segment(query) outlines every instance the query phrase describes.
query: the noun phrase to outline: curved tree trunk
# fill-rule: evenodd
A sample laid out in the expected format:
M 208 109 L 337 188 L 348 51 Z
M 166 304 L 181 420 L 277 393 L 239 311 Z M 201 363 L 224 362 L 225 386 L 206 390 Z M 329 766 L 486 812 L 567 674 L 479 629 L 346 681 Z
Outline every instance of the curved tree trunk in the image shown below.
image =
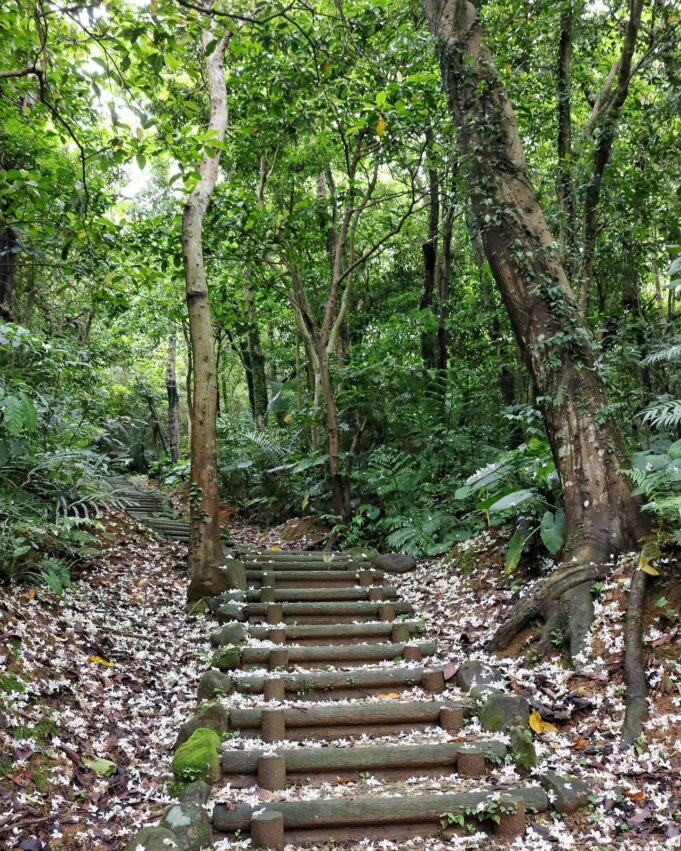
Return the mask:
M 216 363 L 202 243 L 203 220 L 216 183 L 220 156 L 220 149 L 205 152 L 199 168 L 200 178 L 185 204 L 182 223 L 182 241 L 193 370 L 190 497 L 190 526 L 188 560 L 190 582 L 188 594 L 190 600 L 196 600 L 214 592 L 216 577 L 215 567 L 223 557 L 218 514 L 216 427 L 217 402 Z M 202 44 L 205 57 L 210 110 L 209 130 L 218 142 L 224 141 L 228 112 L 223 61 L 227 40 L 222 37 L 213 51 L 208 52 L 217 38 L 211 27 L 202 32 Z
M 596 351 L 559 258 L 526 167 L 514 113 L 498 77 L 491 53 L 483 41 L 476 7 L 467 0 L 426 0 L 425 7 L 431 31 L 437 40 L 442 76 L 468 176 L 476 229 L 508 313 L 520 350 L 531 375 L 562 484 L 567 528 L 565 564 L 534 596 L 522 601 L 494 637 L 492 647 L 498 650 L 508 645 L 518 630 L 540 614 L 556 625 L 556 607 L 570 624 L 570 647 L 573 659 L 580 660 L 592 615 L 589 587 L 594 579 L 607 574 L 614 555 L 632 549 L 647 528 L 624 476 L 618 471 L 628 463 L 621 438 L 614 421 L 607 415 L 605 391 L 595 367 Z

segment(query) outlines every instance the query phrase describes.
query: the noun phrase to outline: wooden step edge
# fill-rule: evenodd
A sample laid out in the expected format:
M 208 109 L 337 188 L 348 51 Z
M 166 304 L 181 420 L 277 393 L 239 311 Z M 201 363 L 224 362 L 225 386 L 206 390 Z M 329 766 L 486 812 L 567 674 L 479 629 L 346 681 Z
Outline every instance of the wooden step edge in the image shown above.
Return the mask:
M 327 642 L 331 639 L 340 641 L 349 637 L 356 637 L 360 639 L 388 637 L 403 635 L 402 640 L 408 640 L 413 636 L 422 634 L 425 630 L 425 623 L 417 620 L 405 620 L 394 623 L 389 621 L 367 621 L 360 623 L 326 624 L 292 624 L 286 625 L 285 632 L 286 643 L 304 640 L 322 640 Z M 253 624 L 248 627 L 249 635 L 259 640 L 267 640 L 272 629 L 271 626 Z
M 438 646 L 433 642 L 414 642 L 372 644 L 368 643 L 360 643 L 344 645 L 318 645 L 314 646 L 298 645 L 288 645 L 276 648 L 262 647 L 244 647 L 241 651 L 241 666 L 263 664 L 268 665 L 273 655 L 280 659 L 285 655 L 285 661 L 277 661 L 278 666 L 292 665 L 308 661 L 328 662 L 359 661 L 379 661 L 402 658 L 406 661 L 418 661 L 424 656 L 434 655 Z M 410 653 L 415 650 L 419 653 Z
M 525 812 L 542 812 L 548 809 L 548 798 L 542 787 L 516 786 L 493 791 L 473 791 L 436 795 L 414 795 L 394 797 L 372 797 L 345 799 L 323 799 L 264 803 L 255 807 L 248 805 L 216 804 L 213 811 L 213 826 L 216 831 L 224 832 L 247 831 L 258 832 L 257 840 L 263 848 L 278 848 L 277 842 L 283 843 L 285 835 L 290 842 L 293 831 L 300 831 L 301 838 L 305 831 L 322 830 L 327 837 L 342 838 L 340 831 L 361 827 L 364 835 L 373 828 L 381 828 L 380 836 L 384 836 L 386 827 L 398 826 L 408 832 L 409 825 L 427 825 L 435 833 L 446 827 L 451 817 L 466 817 L 475 812 L 475 823 L 479 822 L 481 813 L 488 812 L 490 819 L 498 818 L 496 833 L 505 839 L 511 839 L 525 832 Z M 254 818 L 266 816 L 266 821 L 276 824 L 277 830 L 264 838 Z
M 466 776 L 481 776 L 489 764 L 496 764 L 504 759 L 508 750 L 504 743 L 494 740 L 480 742 L 452 742 L 429 744 L 397 745 L 374 745 L 349 748 L 338 747 L 312 748 L 278 748 L 274 751 L 223 749 L 221 753 L 222 775 L 250 775 L 254 784 L 257 780 L 262 758 L 271 755 L 279 757 L 281 768 L 287 776 L 304 773 L 325 774 L 332 772 L 390 770 L 408 770 L 415 775 L 422 769 L 440 768 L 448 774 L 458 770 Z M 474 764 L 473 756 L 482 765 L 481 772 L 471 772 L 470 767 Z
M 307 704 L 304 708 L 292 707 L 282 707 L 284 725 L 287 731 L 328 724 L 347 726 L 381 723 L 410 723 L 414 721 L 430 725 L 440 725 L 451 731 L 458 731 L 460 724 L 453 728 L 450 723 L 452 715 L 458 713 L 461 718 L 472 710 L 473 704 L 466 700 L 398 701 L 394 700 L 359 704 Z M 253 708 L 229 708 L 228 713 L 230 729 L 261 729 L 263 707 Z
M 395 601 L 397 597 L 397 589 L 393 586 L 373 586 L 348 585 L 331 588 L 316 587 L 308 588 L 285 588 L 266 586 L 258 590 L 246 592 L 246 601 L 253 604 L 278 602 L 285 603 L 310 602 L 372 602 Z
M 350 671 L 313 671 L 297 673 L 285 673 L 268 676 L 250 675 L 241 676 L 234 673 L 230 676 L 231 685 L 237 692 L 250 694 L 259 693 L 280 694 L 279 700 L 283 700 L 285 695 L 290 694 L 289 699 L 304 698 L 319 692 L 329 692 L 366 694 L 381 693 L 386 689 L 393 690 L 417 687 L 434 694 L 445 692 L 446 685 L 442 668 L 406 667 L 408 666 L 390 668 L 361 668 Z

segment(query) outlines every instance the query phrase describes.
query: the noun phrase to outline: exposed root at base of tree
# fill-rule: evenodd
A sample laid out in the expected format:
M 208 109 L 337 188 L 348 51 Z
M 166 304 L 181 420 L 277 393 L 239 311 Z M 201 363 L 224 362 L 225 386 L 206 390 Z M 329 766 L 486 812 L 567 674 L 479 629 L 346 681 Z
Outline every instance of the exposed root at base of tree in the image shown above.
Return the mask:
M 593 617 L 593 605 L 591 597 L 591 585 L 596 581 L 604 578 L 611 570 L 612 565 L 569 563 L 544 582 L 532 595 L 516 604 L 506 620 L 498 629 L 489 645 L 491 650 L 501 650 L 507 647 L 520 630 L 539 617 L 543 618 L 547 625 L 540 638 L 540 643 L 546 651 L 553 632 L 567 625 L 570 639 L 570 652 L 573 659 L 583 651 Z
M 645 572 L 639 569 L 634 573 L 630 589 L 625 622 L 625 677 L 627 688 L 625 716 L 622 733 L 623 742 L 632 745 L 642 732 L 643 723 L 648 714 L 647 691 L 642 641 L 643 613 L 646 595 L 647 577 Z
M 499 628 L 488 645 L 490 650 L 504 650 L 525 626 L 541 617 L 545 624 L 533 649 L 534 658 L 541 659 L 562 633 L 568 633 L 570 655 L 576 670 L 580 668 L 594 616 L 592 586 L 594 582 L 605 578 L 612 569 L 612 564 L 591 564 L 567 563 L 530 595 L 516 604 L 505 621 Z M 641 733 L 643 723 L 647 715 L 647 688 L 643 655 L 642 624 L 646 590 L 646 574 L 638 569 L 632 578 L 625 623 L 625 676 L 627 688 L 626 710 L 621 739 L 631 745 Z

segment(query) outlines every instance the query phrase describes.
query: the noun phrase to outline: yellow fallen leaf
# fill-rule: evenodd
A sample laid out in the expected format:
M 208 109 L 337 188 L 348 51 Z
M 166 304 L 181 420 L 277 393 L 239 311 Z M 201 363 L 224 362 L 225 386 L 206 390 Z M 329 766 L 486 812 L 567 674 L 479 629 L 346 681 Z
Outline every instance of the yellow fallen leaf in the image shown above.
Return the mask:
M 639 561 L 638 565 L 641 570 L 650 575 L 655 576 L 659 576 L 659 571 L 648 561 L 642 552 L 639 557 Z
M 400 697 L 400 693 L 392 692 L 390 693 L 383 693 L 377 695 L 380 700 L 390 700 L 397 699 Z
M 273 545 L 269 548 L 273 551 L 281 551 L 282 548 L 276 545 Z
M 556 733 L 558 728 L 554 725 L 543 721 L 538 711 L 534 708 L 529 718 L 529 726 L 536 734 Z
M 96 655 L 91 655 L 88 659 L 89 662 L 101 665 L 107 667 L 114 667 L 115 663 Z

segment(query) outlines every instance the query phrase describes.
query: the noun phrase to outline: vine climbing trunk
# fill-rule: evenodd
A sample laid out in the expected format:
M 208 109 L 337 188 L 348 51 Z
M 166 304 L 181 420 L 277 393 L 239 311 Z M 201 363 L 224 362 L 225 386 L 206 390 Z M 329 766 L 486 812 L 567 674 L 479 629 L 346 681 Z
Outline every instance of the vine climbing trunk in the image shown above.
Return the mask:
M 186 201 L 182 221 L 182 242 L 193 371 L 190 495 L 190 528 L 188 552 L 188 563 L 190 582 L 188 594 L 190 600 L 195 600 L 214 592 L 219 575 L 215 568 L 223 556 L 218 515 L 216 427 L 217 403 L 217 372 L 203 251 L 203 221 L 216 183 L 221 149 L 206 147 L 199 168 L 199 179 Z M 202 33 L 201 39 L 204 52 L 210 114 L 207 136 L 221 144 L 226 132 L 228 109 L 223 61 L 228 38 L 216 36 L 211 23 Z
M 579 664 L 588 645 L 586 641 L 593 614 L 590 590 L 593 580 L 607 575 L 614 555 L 633 548 L 648 529 L 621 469 L 628 463 L 621 438 L 613 419 L 607 415 L 607 403 L 602 382 L 595 368 L 596 351 L 563 268 L 527 170 L 515 116 L 489 50 L 483 39 L 477 11 L 469 0 L 425 0 L 426 16 L 437 45 L 442 77 L 466 170 L 473 211 L 473 228 L 479 233 L 486 257 L 498 287 L 539 400 L 556 467 L 562 480 L 567 539 L 563 566 L 532 595 L 522 599 L 493 638 L 492 649 L 505 648 L 521 628 L 540 615 L 547 623 L 541 642 L 545 647 L 547 632 L 567 624 L 573 661 Z

